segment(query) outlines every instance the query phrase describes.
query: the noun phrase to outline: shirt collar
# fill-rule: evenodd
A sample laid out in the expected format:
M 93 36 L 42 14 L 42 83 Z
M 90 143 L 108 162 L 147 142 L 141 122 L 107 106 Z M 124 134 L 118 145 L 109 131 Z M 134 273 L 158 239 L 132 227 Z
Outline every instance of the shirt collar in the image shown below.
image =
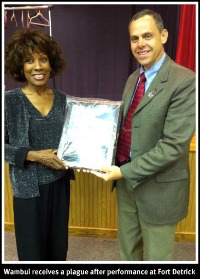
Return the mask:
M 142 72 L 146 72 L 145 73 L 145 76 L 148 81 L 148 77 L 149 78 L 153 75 L 157 73 L 160 68 L 162 64 L 165 59 L 166 55 L 166 53 L 164 53 L 162 57 L 161 57 L 159 61 L 158 61 L 153 65 L 146 71 L 144 71 L 143 67 L 141 65 L 140 70 L 140 75 Z

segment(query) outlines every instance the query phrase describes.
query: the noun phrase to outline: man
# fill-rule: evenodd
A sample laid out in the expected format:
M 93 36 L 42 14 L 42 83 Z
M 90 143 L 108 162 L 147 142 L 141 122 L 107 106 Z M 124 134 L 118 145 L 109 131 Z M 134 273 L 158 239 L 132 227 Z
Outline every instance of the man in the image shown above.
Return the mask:
M 189 168 L 189 152 L 190 142 L 195 131 L 195 73 L 175 63 L 164 51 L 164 46 L 168 38 L 168 31 L 164 28 L 162 18 L 156 12 L 144 9 L 131 18 L 129 26 L 130 41 L 132 53 L 141 66 L 127 80 L 122 99 L 124 103 L 124 125 L 129 109 L 138 80 L 139 74 L 144 72 L 146 80 L 145 85 L 145 93 L 131 118 L 131 142 L 129 158 L 121 162 L 119 154 L 127 144 L 125 143 L 120 146 L 120 140 L 122 139 L 123 129 L 128 132 L 123 125 L 120 133 L 117 154 L 117 161 L 116 166 L 102 167 L 100 172 L 90 171 L 95 175 L 102 178 L 106 181 L 116 180 L 118 216 L 118 235 L 120 256 L 122 261 L 168 261 L 173 260 L 176 227 L 178 222 L 187 216 L 188 209 L 190 177 Z

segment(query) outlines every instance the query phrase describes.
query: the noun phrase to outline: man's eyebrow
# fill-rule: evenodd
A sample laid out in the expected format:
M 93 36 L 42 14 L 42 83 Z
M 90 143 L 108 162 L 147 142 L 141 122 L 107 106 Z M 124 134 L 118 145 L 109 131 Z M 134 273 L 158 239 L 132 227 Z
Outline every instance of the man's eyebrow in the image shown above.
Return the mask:
M 150 34 L 154 34 L 152 32 L 148 31 L 147 31 L 143 33 L 142 32 L 141 36 L 144 36 L 148 34 L 149 35 Z M 131 35 L 131 37 L 139 37 L 140 35 L 133 35 L 135 34 Z

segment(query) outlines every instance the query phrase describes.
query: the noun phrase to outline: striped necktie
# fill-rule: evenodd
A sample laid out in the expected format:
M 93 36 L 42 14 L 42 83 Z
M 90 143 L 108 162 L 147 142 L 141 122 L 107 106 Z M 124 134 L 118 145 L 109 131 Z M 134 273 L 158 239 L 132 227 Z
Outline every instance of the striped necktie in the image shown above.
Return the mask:
M 133 115 L 134 112 L 141 100 L 144 95 L 146 78 L 144 72 L 140 74 L 140 80 L 138 84 L 137 88 L 135 92 L 134 97 L 126 117 L 124 123 L 123 127 L 120 134 L 117 149 L 117 155 L 118 161 L 122 164 L 129 161 L 130 160 L 130 156 L 131 136 L 131 123 Z

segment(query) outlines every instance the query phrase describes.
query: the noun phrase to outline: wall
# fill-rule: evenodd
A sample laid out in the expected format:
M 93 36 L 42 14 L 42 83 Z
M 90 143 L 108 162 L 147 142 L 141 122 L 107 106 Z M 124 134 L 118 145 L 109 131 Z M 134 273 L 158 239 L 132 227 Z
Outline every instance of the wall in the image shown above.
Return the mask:
M 65 4 L 61 5 L 54 5 L 51 10 L 52 34 L 53 38 L 58 42 L 63 51 L 63 55 L 67 63 L 67 67 L 65 72 L 55 78 L 55 87 L 66 92 L 70 95 L 82 97 L 90 97 L 105 98 L 113 100 L 121 100 L 123 89 L 129 74 L 139 67 L 131 52 L 130 47 L 130 42 L 128 30 L 128 24 L 132 16 L 135 12 L 145 8 L 152 8 L 161 13 L 166 27 L 169 31 L 169 36 L 167 44 L 165 45 L 166 53 L 173 59 L 175 59 L 179 17 L 179 12 L 181 5 L 123 5 L 119 4 L 91 5 L 70 5 Z M 9 20 L 13 11 L 8 11 L 8 21 L 7 26 L 4 30 L 5 43 L 12 33 L 17 29 L 21 29 L 21 11 L 17 10 L 15 13 L 18 24 L 16 28 L 15 22 Z M 7 90 L 23 85 L 15 82 L 5 76 L 5 82 Z M 35 28 L 44 30 L 49 32 L 49 27 L 30 25 L 30 28 Z M 48 11 L 42 10 L 41 11 L 48 19 Z M 34 10 L 29 10 L 30 16 L 32 16 L 36 13 Z M 27 16 L 27 9 L 24 13 L 25 20 Z

